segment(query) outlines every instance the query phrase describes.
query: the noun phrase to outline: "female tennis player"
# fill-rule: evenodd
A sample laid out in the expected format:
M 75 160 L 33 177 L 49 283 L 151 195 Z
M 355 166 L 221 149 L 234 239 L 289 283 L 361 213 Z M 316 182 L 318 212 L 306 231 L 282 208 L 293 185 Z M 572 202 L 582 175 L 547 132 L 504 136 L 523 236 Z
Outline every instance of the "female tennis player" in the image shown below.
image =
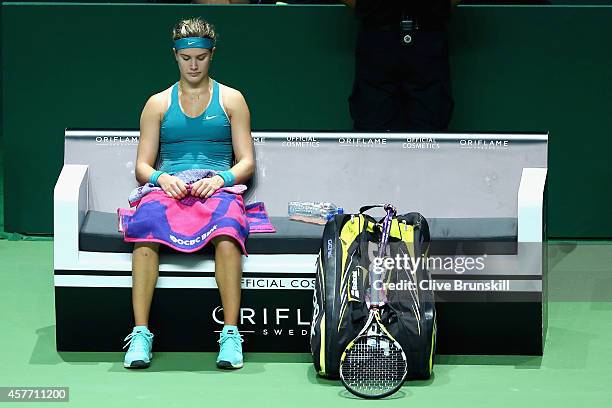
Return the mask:
M 136 177 L 140 184 L 150 183 L 161 188 L 158 192 L 168 201 L 190 199 L 206 207 L 207 200 L 212 202 L 225 188 L 246 182 L 253 175 L 255 164 L 250 125 L 250 113 L 244 97 L 239 91 L 219 83 L 209 76 L 209 69 L 215 53 L 216 34 L 212 25 L 198 17 L 180 21 L 173 30 L 174 52 L 180 75 L 178 82 L 149 98 L 142 112 L 140 122 L 140 139 L 137 152 Z M 225 324 L 219 339 L 220 349 L 216 364 L 220 368 L 240 368 L 243 364 L 241 338 L 237 327 L 240 304 L 241 260 L 244 244 L 234 234 L 224 233 L 228 228 L 214 228 L 202 237 L 215 246 L 215 275 L 223 306 Z M 151 366 L 153 335 L 148 328 L 150 307 L 159 272 L 158 242 L 143 241 L 135 243 L 132 261 L 132 300 L 135 323 L 133 330 L 126 338 L 128 349 L 124 361 L 125 368 L 145 368 Z M 187 182 L 176 175 L 184 170 L 209 169 L 213 175 L 194 182 Z M 241 196 L 234 207 L 244 209 Z M 159 153 L 159 169 L 154 168 Z M 149 220 L 153 224 L 160 225 L 159 220 Z

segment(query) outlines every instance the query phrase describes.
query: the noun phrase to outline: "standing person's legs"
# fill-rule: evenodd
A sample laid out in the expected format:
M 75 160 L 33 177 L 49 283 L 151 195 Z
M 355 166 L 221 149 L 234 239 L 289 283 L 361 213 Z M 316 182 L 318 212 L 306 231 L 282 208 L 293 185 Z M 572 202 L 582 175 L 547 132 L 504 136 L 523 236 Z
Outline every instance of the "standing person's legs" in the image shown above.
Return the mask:
M 355 75 L 352 93 L 349 99 L 349 107 L 355 131 L 370 132 L 400 131 L 404 126 L 405 118 L 403 118 L 402 102 L 401 77 L 398 69 L 400 62 L 398 32 L 374 30 L 366 30 L 360 32 L 357 39 L 355 54 Z
M 220 336 L 220 352 L 217 359 L 218 368 L 231 369 L 243 367 L 242 340 L 237 327 L 240 309 L 242 266 L 242 252 L 237 242 L 232 238 L 225 236 L 214 237 L 212 242 L 215 247 L 215 276 L 223 307 L 225 324 Z
M 410 44 L 402 46 L 402 57 L 401 64 L 405 74 L 402 81 L 403 107 L 401 115 L 406 118 L 407 131 L 414 132 L 434 132 L 447 130 L 451 117 L 454 105 L 452 96 L 449 59 L 448 36 L 446 30 L 420 31 L 414 31 L 413 40 Z
M 135 324 L 132 332 L 124 340 L 128 341 L 129 348 L 124 359 L 124 367 L 129 368 L 146 368 L 150 366 L 152 355 L 153 334 L 148 329 L 149 314 L 154 290 L 157 282 L 159 271 L 159 244 L 153 243 L 136 243 L 134 247 L 132 261 L 132 300 Z

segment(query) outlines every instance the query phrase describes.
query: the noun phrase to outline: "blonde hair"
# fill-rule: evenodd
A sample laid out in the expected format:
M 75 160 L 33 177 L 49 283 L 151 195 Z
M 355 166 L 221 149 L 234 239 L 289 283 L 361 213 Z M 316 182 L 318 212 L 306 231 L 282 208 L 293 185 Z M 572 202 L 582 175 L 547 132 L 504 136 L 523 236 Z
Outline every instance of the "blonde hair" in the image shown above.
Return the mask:
M 217 39 L 217 35 L 213 25 L 198 17 L 193 18 L 184 19 L 177 23 L 173 30 L 172 34 L 173 40 L 176 40 L 188 37 L 197 37 L 210 38 L 215 45 Z

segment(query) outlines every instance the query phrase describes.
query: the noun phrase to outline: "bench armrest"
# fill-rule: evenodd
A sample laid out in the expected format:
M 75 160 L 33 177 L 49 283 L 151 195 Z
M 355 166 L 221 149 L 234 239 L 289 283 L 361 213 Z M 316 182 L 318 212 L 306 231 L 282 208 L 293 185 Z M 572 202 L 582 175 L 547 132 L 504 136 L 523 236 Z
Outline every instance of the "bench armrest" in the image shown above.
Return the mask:
M 524 168 L 522 174 L 518 195 L 518 242 L 542 242 L 543 234 L 543 211 L 544 191 L 547 172 L 547 168 Z
M 54 270 L 75 268 L 78 260 L 79 244 L 79 232 L 88 210 L 89 204 L 88 200 L 89 166 L 85 165 L 72 165 L 68 164 L 63 166 L 54 189 Z

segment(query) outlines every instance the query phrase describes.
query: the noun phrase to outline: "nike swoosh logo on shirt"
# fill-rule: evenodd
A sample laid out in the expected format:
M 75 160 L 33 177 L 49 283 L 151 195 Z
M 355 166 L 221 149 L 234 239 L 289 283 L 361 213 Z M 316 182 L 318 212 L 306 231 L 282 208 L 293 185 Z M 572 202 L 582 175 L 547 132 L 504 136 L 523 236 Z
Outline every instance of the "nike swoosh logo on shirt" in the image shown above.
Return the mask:
M 217 117 L 219 115 L 214 115 L 212 116 L 207 116 L 206 115 L 205 120 L 210 120 Z

